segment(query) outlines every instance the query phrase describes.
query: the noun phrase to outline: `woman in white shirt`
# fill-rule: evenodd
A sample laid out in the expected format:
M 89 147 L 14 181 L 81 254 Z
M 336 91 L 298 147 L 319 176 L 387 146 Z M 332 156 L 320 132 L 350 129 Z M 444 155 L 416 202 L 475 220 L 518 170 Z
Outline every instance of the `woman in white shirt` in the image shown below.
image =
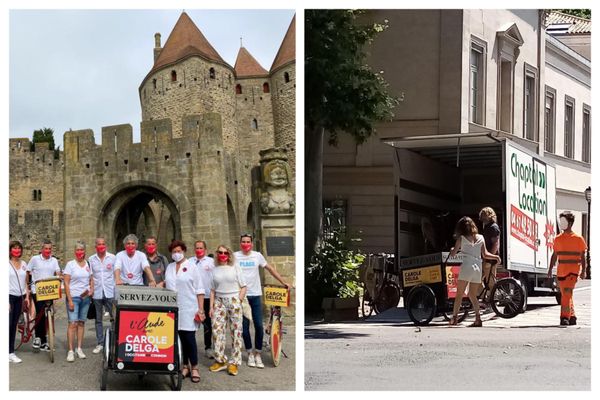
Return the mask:
M 26 269 L 27 265 L 21 258 L 23 251 L 23 245 L 18 241 L 11 241 L 9 245 L 9 302 L 10 306 L 9 319 L 9 362 L 19 363 L 23 361 L 16 356 L 14 345 L 17 326 L 24 302 L 28 304 L 30 296 L 28 287 L 26 285 Z
M 477 292 L 481 283 L 482 271 L 482 259 L 488 259 L 495 260 L 500 264 L 500 257 L 489 253 L 486 248 L 484 239 L 482 235 L 478 234 L 478 230 L 475 224 L 471 218 L 465 216 L 458 221 L 455 230 L 456 243 L 450 254 L 451 257 L 455 256 L 460 249 L 463 257 L 457 283 L 457 290 L 453 310 L 453 317 L 451 318 L 450 325 L 456 325 L 459 310 L 466 287 L 469 286 L 468 296 L 473 306 L 475 313 L 475 322 L 469 326 L 476 327 L 481 327 L 482 323 L 480 315 L 479 304 L 477 297 Z
M 68 346 L 69 350 L 67 356 L 67 361 L 72 363 L 75 359 L 75 352 L 80 359 L 86 358 L 81 347 L 83 342 L 84 332 L 84 325 L 87 318 L 87 314 L 91 303 L 91 297 L 94 291 L 93 275 L 90 267 L 85 258 L 86 252 L 86 245 L 82 242 L 78 242 L 75 247 L 75 259 L 68 262 L 63 273 L 66 298 L 66 303 L 68 318 L 68 328 L 67 332 Z M 76 336 L 77 342 L 77 348 L 73 352 L 73 341 Z
M 178 319 L 178 333 L 181 341 L 183 357 L 182 374 L 184 378 L 190 376 L 191 381 L 195 383 L 201 382 L 198 366 L 198 355 L 196 339 L 196 331 L 199 325 L 205 318 L 203 307 L 205 289 L 203 287 L 199 270 L 189 263 L 185 256 L 187 248 L 184 242 L 175 239 L 168 247 L 174 262 L 167 266 L 164 280 L 166 289 L 177 291 Z
M 217 249 L 210 295 L 210 316 L 212 320 L 213 340 L 215 363 L 209 367 L 210 371 L 215 372 L 227 369 L 229 375 L 237 375 L 239 366 L 242 361 L 242 348 L 243 344 L 242 335 L 242 302 L 246 294 L 246 284 L 241 270 L 234 260 L 233 251 L 221 244 Z M 228 325 L 232 336 L 232 352 L 229 361 L 225 354 L 226 338 L 226 329 Z

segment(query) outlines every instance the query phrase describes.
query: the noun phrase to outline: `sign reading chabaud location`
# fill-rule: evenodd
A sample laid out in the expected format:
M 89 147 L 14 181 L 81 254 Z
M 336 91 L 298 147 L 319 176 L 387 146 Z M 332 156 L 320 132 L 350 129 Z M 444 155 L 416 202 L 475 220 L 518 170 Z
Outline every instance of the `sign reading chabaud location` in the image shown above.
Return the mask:
M 541 159 L 518 148 L 507 141 L 505 155 L 506 211 L 506 228 L 509 232 L 507 236 L 507 259 L 505 263 L 513 269 L 535 272 L 547 270 L 553 247 L 554 238 L 556 234 L 555 169 Z

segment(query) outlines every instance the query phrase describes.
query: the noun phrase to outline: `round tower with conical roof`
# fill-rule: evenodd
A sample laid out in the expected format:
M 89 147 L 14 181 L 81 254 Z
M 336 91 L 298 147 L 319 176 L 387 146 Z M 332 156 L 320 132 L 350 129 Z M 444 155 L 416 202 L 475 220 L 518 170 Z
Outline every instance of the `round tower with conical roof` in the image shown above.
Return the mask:
M 271 82 L 271 96 L 273 107 L 274 131 L 274 146 L 284 148 L 288 151 L 289 163 L 295 172 L 295 95 L 296 91 L 295 76 L 295 15 L 292 20 L 276 56 L 270 70 Z
M 160 47 L 160 35 L 155 35 L 154 61 L 153 67 L 143 80 L 139 88 L 139 93 L 142 111 L 142 121 L 171 119 L 173 137 L 181 137 L 186 132 L 193 135 L 194 127 L 182 127 L 186 116 L 212 112 L 220 114 L 222 118 L 223 140 L 225 148 L 234 153 L 238 146 L 235 116 L 235 76 L 234 69 L 224 61 L 187 14 L 183 12 L 165 43 L 164 47 Z

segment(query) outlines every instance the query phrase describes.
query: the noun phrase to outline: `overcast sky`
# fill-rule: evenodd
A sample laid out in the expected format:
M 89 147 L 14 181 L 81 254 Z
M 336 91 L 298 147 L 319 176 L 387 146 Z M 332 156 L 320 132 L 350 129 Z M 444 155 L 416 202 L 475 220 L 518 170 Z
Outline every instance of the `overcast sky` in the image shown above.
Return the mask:
M 153 65 L 154 33 L 161 33 L 163 46 L 183 10 L 42 10 L 11 10 L 9 16 L 9 58 L 10 92 L 9 137 L 31 137 L 34 130 L 44 127 L 54 128 L 56 144 L 62 147 L 63 133 L 68 130 L 94 129 L 97 145 L 101 140 L 101 127 L 124 123 L 132 124 L 134 133 L 134 141 L 139 141 L 139 125 L 142 117 L 137 87 Z M 265 69 L 269 70 L 293 16 L 294 10 L 188 10 L 187 13 L 224 60 L 233 67 L 240 45 L 241 36 L 243 44 Z

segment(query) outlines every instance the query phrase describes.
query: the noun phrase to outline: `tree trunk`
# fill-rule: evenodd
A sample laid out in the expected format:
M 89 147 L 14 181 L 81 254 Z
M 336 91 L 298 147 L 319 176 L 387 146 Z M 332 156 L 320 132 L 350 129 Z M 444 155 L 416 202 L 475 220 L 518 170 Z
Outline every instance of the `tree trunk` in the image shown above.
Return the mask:
M 306 128 L 305 135 L 305 269 L 309 266 L 310 259 L 315 252 L 321 230 L 322 216 L 322 196 L 323 174 L 323 147 L 324 129 L 317 125 L 314 129 Z

